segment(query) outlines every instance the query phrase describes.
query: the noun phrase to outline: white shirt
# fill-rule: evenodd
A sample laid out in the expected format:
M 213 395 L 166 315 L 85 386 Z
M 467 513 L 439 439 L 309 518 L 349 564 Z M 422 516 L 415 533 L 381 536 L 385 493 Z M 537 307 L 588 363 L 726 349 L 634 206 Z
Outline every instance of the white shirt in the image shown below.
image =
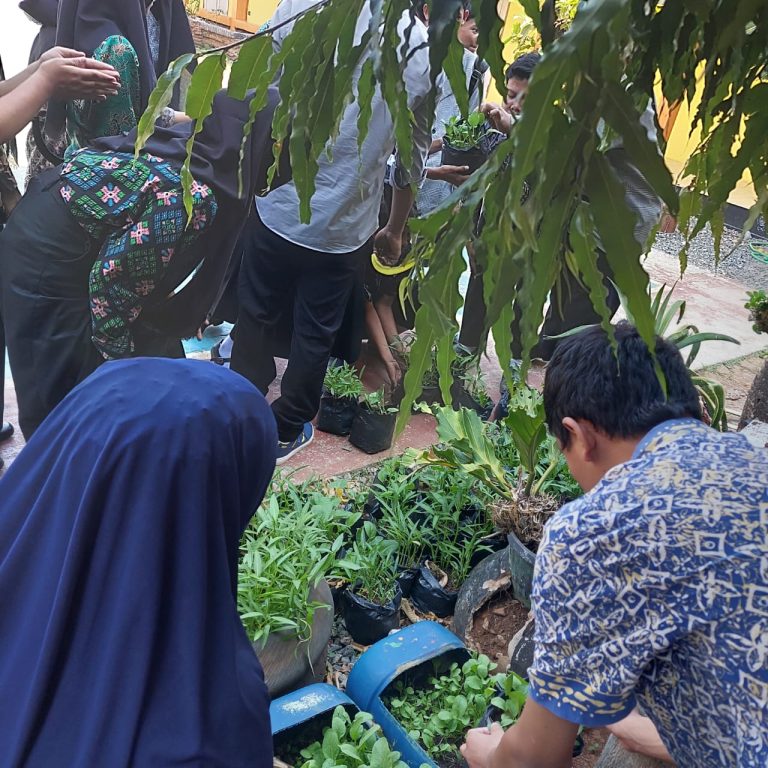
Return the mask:
M 386 165 L 395 143 L 393 120 L 377 85 L 373 98 L 369 130 L 362 147 L 358 150 L 358 106 L 356 100 L 348 106 L 342 118 L 338 137 L 331 144 L 331 160 L 324 151 L 318 159 L 319 169 L 316 178 L 316 191 L 311 201 L 311 220 L 309 224 L 300 223 L 298 198 L 295 186 L 291 181 L 256 201 L 257 212 L 265 226 L 288 241 L 312 250 L 330 253 L 347 253 L 359 249 L 376 231 Z M 414 116 L 413 134 L 414 150 L 409 169 L 399 168 L 398 180 L 403 185 L 421 178 L 431 139 L 432 116 L 426 106 L 430 85 L 426 27 L 418 20 L 414 23 L 407 11 L 400 20 L 398 28 L 402 40 L 406 39 L 405 30 L 412 25 L 408 50 L 424 45 L 407 60 L 404 77 L 409 106 Z M 270 22 L 272 26 L 316 4 L 317 0 L 283 0 Z M 355 29 L 355 44 L 359 43 L 368 26 L 371 14 L 367 3 Z M 274 32 L 273 45 L 278 51 L 293 26 L 287 25 Z M 353 86 L 355 94 L 364 58 L 353 73 Z

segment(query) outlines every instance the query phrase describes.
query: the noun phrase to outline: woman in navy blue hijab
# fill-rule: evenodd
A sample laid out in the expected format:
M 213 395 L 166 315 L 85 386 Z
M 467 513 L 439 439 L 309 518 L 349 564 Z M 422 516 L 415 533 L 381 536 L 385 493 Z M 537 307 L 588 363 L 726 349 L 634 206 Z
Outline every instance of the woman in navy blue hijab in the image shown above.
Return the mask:
M 267 692 L 261 668 L 236 612 L 238 544 L 243 530 L 264 496 L 275 466 L 276 435 L 273 417 L 261 394 L 246 380 L 219 367 L 194 361 L 143 358 L 107 363 L 71 392 L 46 420 L 0 481 L 0 764 L 4 768 L 69 766 L 186 766 L 262 768 L 272 764 Z

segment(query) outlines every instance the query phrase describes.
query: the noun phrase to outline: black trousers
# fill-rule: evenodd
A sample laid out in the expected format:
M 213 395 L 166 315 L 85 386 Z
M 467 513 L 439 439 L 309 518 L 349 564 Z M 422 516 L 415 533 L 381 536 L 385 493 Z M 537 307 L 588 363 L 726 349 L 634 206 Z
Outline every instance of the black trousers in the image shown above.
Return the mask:
M 539 342 L 533 348 L 531 356 L 547 361 L 551 358 L 559 340 L 547 337 L 557 336 L 576 327 L 600 323 L 600 316 L 593 307 L 588 292 L 575 276 L 568 269 L 563 269 L 559 280 L 550 297 L 550 304 L 541 330 Z M 613 276 L 603 251 L 598 251 L 597 267 L 603 276 L 603 283 L 607 293 L 607 305 L 613 317 L 620 305 L 620 298 L 611 280 Z M 512 358 L 519 359 L 522 355 L 519 327 L 520 319 L 519 311 L 515 308 L 512 329 Z
M 285 335 L 285 324 L 292 325 L 288 365 L 282 379 L 280 397 L 272 403 L 280 441 L 293 441 L 300 433 L 304 424 L 314 418 L 318 409 L 327 364 L 338 332 L 344 319 L 347 306 L 364 254 L 371 252 L 368 244 L 353 252 L 341 254 L 319 252 L 299 246 L 281 237 L 266 227 L 254 212 L 247 227 L 239 287 L 239 315 L 233 334 L 235 341 L 230 368 L 247 378 L 265 394 L 276 375 L 274 358 Z M 285 307 L 292 307 L 292 318 L 286 318 Z
M 89 304 L 88 277 L 102 244 L 91 239 L 68 211 L 58 192 L 58 174 L 55 169 L 34 179 L 0 236 L 0 296 L 9 356 L 19 407 L 19 425 L 28 440 L 43 420 L 68 393 L 105 361 L 91 341 L 91 320 Z M 179 341 L 144 332 L 137 322 L 133 327 L 135 355 L 183 356 Z

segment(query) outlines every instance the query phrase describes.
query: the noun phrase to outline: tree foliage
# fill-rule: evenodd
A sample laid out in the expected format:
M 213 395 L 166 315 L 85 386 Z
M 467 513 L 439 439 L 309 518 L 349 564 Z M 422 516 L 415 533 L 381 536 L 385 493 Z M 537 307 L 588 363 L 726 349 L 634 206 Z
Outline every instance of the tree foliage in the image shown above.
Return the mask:
M 462 302 L 457 283 L 465 267 L 462 248 L 472 238 L 476 209 L 483 202 L 486 225 L 475 241 L 476 260 L 483 271 L 488 323 L 502 364 L 508 362 L 513 301 L 522 312 L 521 337 L 525 358 L 536 341 L 547 296 L 564 268 L 577 272 L 608 327 L 605 292 L 596 260 L 595 241 L 601 240 L 619 288 L 643 337 L 650 342 L 655 329 L 642 257 L 649 244 L 634 240 L 634 216 L 606 159 L 609 139 L 621 139 L 628 153 L 672 213 L 677 213 L 689 239 L 710 223 L 719 241 L 723 206 L 744 172 L 749 170 L 758 200 L 748 215 L 747 227 L 768 210 L 768 37 L 768 2 L 762 0 L 677 0 L 583 0 L 569 30 L 561 35 L 555 0 L 521 0 L 544 46 L 544 55 L 532 78 L 524 112 L 499 150 L 430 217 L 413 223 L 420 306 L 417 315 L 417 336 L 406 381 L 405 415 L 431 360 L 434 344 L 445 395 L 450 385 L 456 313 Z M 344 110 L 354 101 L 359 112 L 360 142 L 365 138 L 374 89 L 380 88 L 394 118 L 397 148 L 409 153 L 412 129 L 402 75 L 404 54 L 396 27 L 410 0 L 323 0 L 299 18 L 277 54 L 271 50 L 269 29 L 248 39 L 240 49 L 229 80 L 229 93 L 240 98 L 254 90 L 253 114 L 263 105 L 267 86 L 279 72 L 282 102 L 274 117 L 275 153 L 287 140 L 303 219 L 309 219 L 318 157 L 335 137 Z M 656 82 L 668 103 L 689 102 L 701 140 L 685 169 L 683 191 L 679 194 L 659 153 L 640 126 L 640 116 L 653 95 Z M 461 0 L 433 0 L 429 36 L 432 85 L 443 67 L 463 105 L 466 88 L 457 60 L 455 21 Z M 480 35 L 478 52 L 489 64 L 498 90 L 504 93 L 503 24 L 496 12 L 497 0 L 472 0 Z M 197 117 L 206 114 L 220 67 L 205 59 L 222 56 L 220 49 L 201 55 L 188 92 Z M 173 64 L 161 80 L 141 123 L 139 144 L 145 139 L 186 59 Z M 366 5 L 372 16 L 362 40 L 354 38 L 355 22 Z M 686 266 L 686 246 L 681 253 L 681 272 Z M 521 193 L 526 182 L 532 191 L 524 199 Z M 359 71 L 359 86 L 353 90 L 353 75 Z

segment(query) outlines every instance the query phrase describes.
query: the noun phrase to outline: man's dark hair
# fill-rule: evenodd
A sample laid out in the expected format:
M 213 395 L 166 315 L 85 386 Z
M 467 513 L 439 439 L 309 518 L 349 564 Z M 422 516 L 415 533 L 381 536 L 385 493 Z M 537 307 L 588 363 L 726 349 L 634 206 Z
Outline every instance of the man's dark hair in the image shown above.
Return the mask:
M 530 52 L 520 56 L 507 68 L 506 75 L 506 80 L 513 78 L 524 80 L 530 80 L 534 69 L 541 59 L 541 54 L 537 52 Z
M 550 431 L 565 448 L 569 442 L 569 434 L 562 424 L 563 418 L 583 419 L 611 438 L 632 438 L 640 436 L 665 420 L 685 417 L 702 418 L 699 396 L 679 351 L 673 344 L 657 336 L 655 352 L 657 361 L 666 380 L 667 392 L 665 396 L 657 376 L 653 359 L 646 344 L 635 327 L 625 321 L 615 325 L 615 335 L 618 349 L 615 353 L 605 332 L 599 326 L 591 327 L 559 343 L 547 367 L 543 394 L 547 423 Z

